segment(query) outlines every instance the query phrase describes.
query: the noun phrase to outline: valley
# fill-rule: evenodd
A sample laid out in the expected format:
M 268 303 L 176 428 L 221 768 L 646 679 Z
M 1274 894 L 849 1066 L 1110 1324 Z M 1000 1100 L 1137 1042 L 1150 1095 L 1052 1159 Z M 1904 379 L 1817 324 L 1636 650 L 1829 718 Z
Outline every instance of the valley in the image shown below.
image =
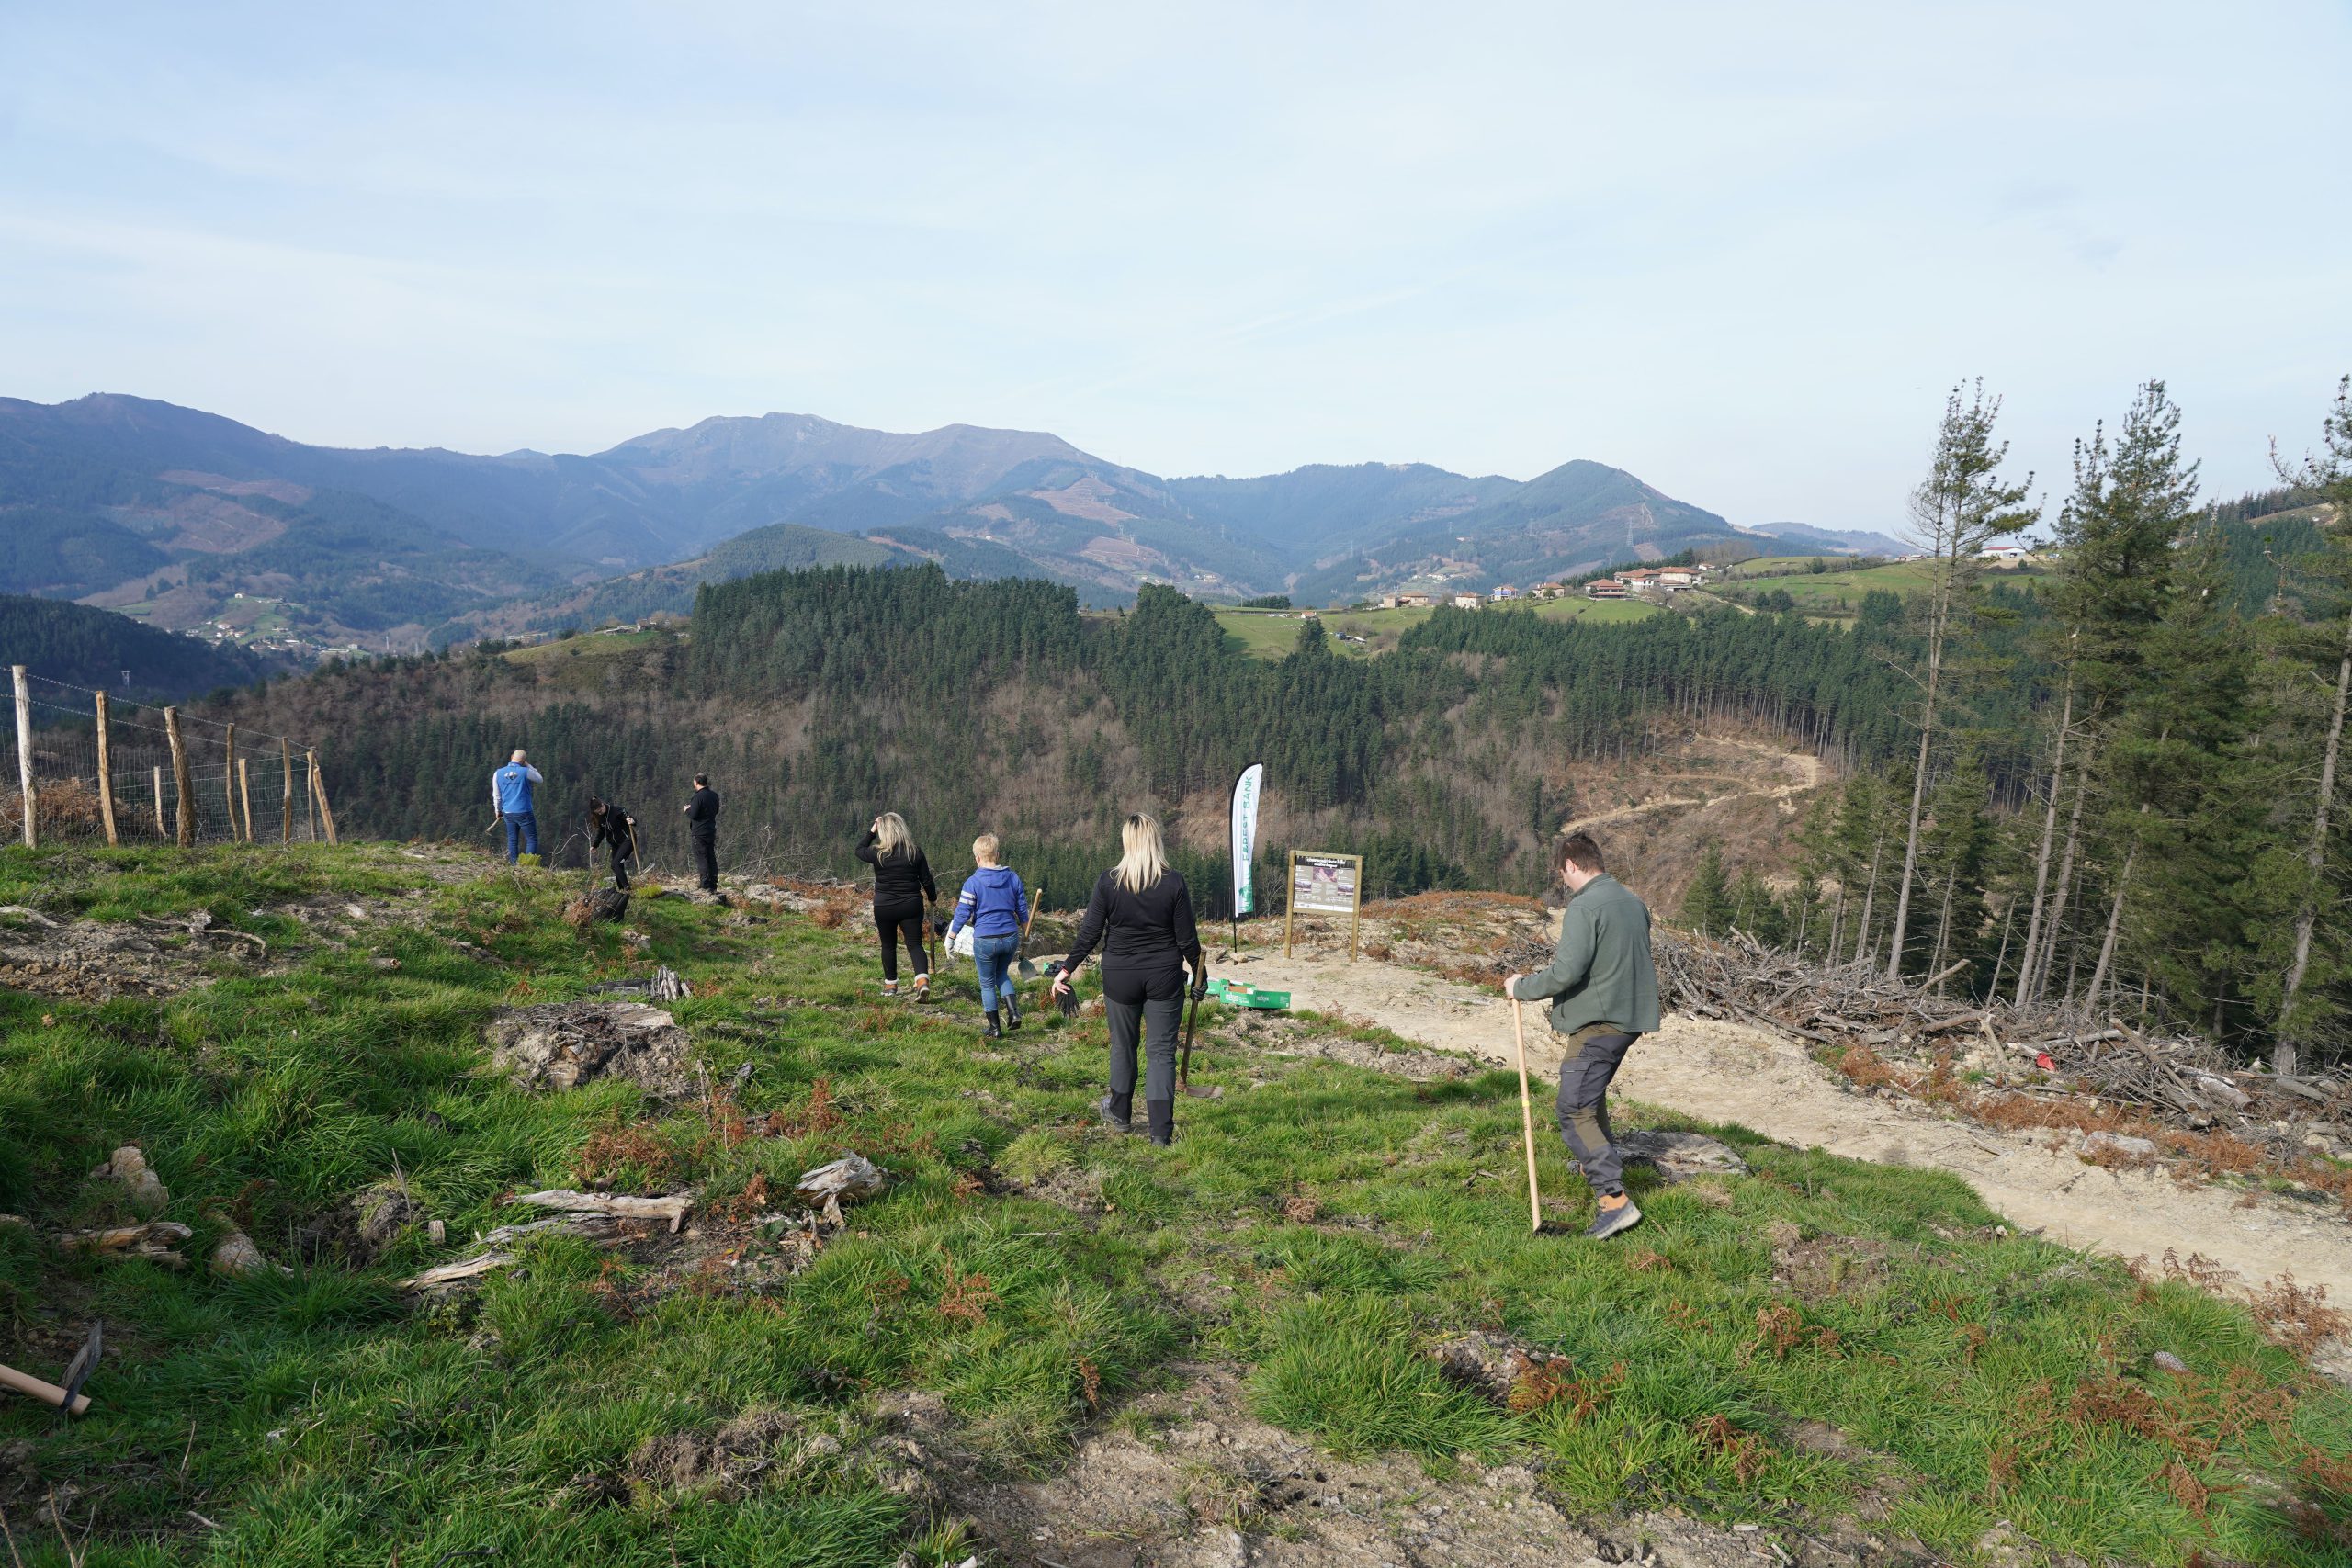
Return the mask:
M 107 394 L 50 406 L 0 398 L 0 587 L 116 608 L 155 626 L 315 660 L 336 653 L 397 653 L 691 611 L 696 588 L 779 568 L 934 564 L 957 580 L 1026 576 L 1069 586 L 1090 608 L 1126 605 L 1146 582 L 1225 601 L 1290 591 L 1304 604 L 1346 604 L 1416 580 L 1531 581 L 1702 547 L 1733 559 L 1774 544 L 1603 464 L 1577 459 L 1527 481 L 1453 474 L 1424 463 L 1311 466 L 1255 479 L 1164 479 L 1091 456 L 1048 434 L 953 425 L 914 434 L 863 430 L 801 414 L 717 419 L 648 434 L 589 456 L 306 446 L 206 412 Z M 1822 548 L 1838 549 L 1845 536 L 1811 529 Z

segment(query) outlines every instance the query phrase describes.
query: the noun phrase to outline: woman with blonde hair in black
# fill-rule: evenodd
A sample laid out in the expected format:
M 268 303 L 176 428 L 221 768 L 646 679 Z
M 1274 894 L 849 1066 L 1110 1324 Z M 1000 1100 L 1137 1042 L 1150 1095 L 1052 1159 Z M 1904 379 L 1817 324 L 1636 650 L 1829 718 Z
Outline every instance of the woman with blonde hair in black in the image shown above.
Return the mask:
M 893 811 L 876 816 L 855 851 L 857 858 L 875 868 L 873 903 L 875 921 L 880 940 L 884 995 L 898 995 L 898 944 L 902 938 L 913 969 L 913 998 L 919 1002 L 927 999 L 928 963 L 923 929 L 926 906 L 938 898 L 936 885 L 926 858 L 903 817 Z
M 1187 884 L 1169 864 L 1160 824 L 1149 815 L 1135 814 L 1125 819 L 1121 862 L 1100 877 L 1080 926 L 1075 945 L 1055 976 L 1052 989 L 1057 998 L 1069 996 L 1073 977 L 1099 942 L 1102 946 L 1102 985 L 1110 1032 L 1109 1091 L 1098 1104 L 1102 1119 L 1122 1132 L 1135 1132 L 1132 1117 L 1139 1036 L 1146 1053 L 1145 1097 L 1149 1136 L 1163 1146 L 1172 1141 L 1178 1033 L 1186 993 L 1184 967 L 1193 966 L 1193 994 L 1204 993 L 1207 975 Z

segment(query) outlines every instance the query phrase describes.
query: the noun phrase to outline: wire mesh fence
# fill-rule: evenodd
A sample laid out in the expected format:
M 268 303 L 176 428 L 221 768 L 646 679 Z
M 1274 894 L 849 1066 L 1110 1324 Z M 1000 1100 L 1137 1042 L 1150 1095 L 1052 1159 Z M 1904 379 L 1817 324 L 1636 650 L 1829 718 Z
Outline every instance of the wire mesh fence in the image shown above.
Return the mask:
M 333 841 L 333 817 L 313 749 L 289 738 L 266 734 L 29 673 L 13 666 L 15 716 L 0 728 L 0 830 L 11 842 L 182 843 Z

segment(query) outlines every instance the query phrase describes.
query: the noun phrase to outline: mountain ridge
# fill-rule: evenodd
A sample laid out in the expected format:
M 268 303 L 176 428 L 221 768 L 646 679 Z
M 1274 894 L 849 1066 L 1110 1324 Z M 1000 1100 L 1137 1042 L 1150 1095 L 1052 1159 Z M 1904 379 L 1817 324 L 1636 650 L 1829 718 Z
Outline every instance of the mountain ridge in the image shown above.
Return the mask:
M 173 627 L 245 637 L 231 608 L 255 598 L 283 602 L 311 645 L 389 649 L 463 639 L 519 623 L 514 606 L 568 603 L 600 582 L 645 573 L 658 580 L 605 599 L 663 604 L 776 545 L 726 543 L 786 524 L 863 542 L 861 547 L 780 547 L 792 558 L 938 560 L 954 574 L 1023 573 L 1072 585 L 1088 604 L 1126 603 L 1148 581 L 1212 599 L 1283 591 L 1319 602 L 1371 593 L 1415 577 L 1544 575 L 1756 536 L 1610 465 L 1581 457 L 1525 480 L 1457 474 L 1427 463 L 1310 464 L 1275 475 L 1161 477 L 1101 457 L 1053 434 L 958 423 L 913 433 L 872 430 L 797 412 L 718 416 L 646 432 L 590 454 L 310 446 L 211 412 L 128 394 L 100 393 L 51 405 L 0 398 L 0 589 L 104 603 Z M 288 572 L 288 529 L 301 536 L 300 570 Z

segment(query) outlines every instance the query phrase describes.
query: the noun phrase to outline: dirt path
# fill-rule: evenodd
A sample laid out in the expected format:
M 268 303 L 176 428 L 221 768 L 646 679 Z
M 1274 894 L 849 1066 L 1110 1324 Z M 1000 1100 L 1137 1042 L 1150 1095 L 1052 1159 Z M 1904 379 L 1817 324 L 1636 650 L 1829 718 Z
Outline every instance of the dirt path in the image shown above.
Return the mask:
M 1738 799 L 1763 797 L 1782 801 L 1819 786 L 1826 768 L 1819 756 L 1736 738 L 1716 737 L 1713 743 L 1752 752 L 1773 766 L 1794 766 L 1801 777 L 1770 787 L 1733 792 L 1715 795 L 1685 796 L 1666 795 L 1572 820 L 1564 825 L 1563 832 L 1581 831 L 1663 809 L 1686 807 L 1704 807 Z
M 2211 1258 L 2252 1284 L 2291 1273 L 2300 1283 L 2325 1285 L 2332 1302 L 2352 1302 L 2352 1228 L 2339 1216 L 2283 1200 L 2178 1184 L 2164 1174 L 2094 1167 L 2027 1134 L 2003 1133 L 1939 1117 L 1911 1102 L 1859 1095 L 1789 1042 L 1745 1027 L 1673 1014 L 1628 1057 L 1616 1084 L 1627 1096 L 1689 1115 L 1742 1125 L 1782 1143 L 1853 1158 L 1946 1170 L 1969 1182 L 1989 1206 L 2020 1228 L 2075 1247 L 2160 1260 L 2167 1250 Z M 1293 991 L 1295 1005 L 1369 1019 L 1405 1038 L 1510 1065 L 1513 1050 L 1510 1005 L 1502 998 L 1386 963 L 1282 958 L 1278 953 L 1219 969 L 1237 979 Z M 1554 1079 L 1560 1054 L 1539 1009 L 1528 1009 L 1527 1037 L 1531 1070 Z

